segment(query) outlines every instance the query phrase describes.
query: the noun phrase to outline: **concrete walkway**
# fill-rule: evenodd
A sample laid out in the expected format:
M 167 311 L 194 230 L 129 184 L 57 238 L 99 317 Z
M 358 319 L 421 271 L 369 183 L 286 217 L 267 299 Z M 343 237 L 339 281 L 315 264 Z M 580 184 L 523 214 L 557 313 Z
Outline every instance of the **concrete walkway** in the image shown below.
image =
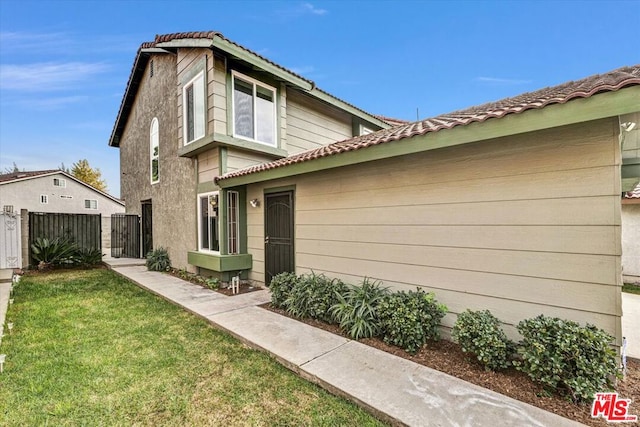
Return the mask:
M 581 424 L 404 359 L 277 314 L 256 306 L 271 300 L 269 292 L 265 290 L 229 297 L 162 273 L 150 272 L 141 266 L 128 266 L 120 267 L 113 265 L 113 270 L 148 290 L 206 319 L 214 325 L 228 332 L 253 347 L 266 351 L 291 370 L 336 394 L 342 395 L 366 408 L 380 418 L 400 425 L 423 426 L 540 426 L 580 426 Z

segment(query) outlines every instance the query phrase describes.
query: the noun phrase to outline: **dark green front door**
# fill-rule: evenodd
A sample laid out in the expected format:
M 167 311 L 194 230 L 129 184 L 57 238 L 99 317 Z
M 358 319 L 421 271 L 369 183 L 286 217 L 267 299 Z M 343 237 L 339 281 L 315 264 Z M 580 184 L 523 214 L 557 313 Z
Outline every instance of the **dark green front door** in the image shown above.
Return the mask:
M 142 216 L 141 220 L 142 224 L 142 256 L 146 257 L 147 253 L 153 250 L 153 231 L 152 221 L 153 217 L 152 210 L 152 200 L 147 200 L 142 202 Z
M 295 272 L 294 253 L 294 195 L 293 191 L 285 191 L 265 195 L 265 283 L 269 285 L 273 277 L 278 274 L 284 272 Z

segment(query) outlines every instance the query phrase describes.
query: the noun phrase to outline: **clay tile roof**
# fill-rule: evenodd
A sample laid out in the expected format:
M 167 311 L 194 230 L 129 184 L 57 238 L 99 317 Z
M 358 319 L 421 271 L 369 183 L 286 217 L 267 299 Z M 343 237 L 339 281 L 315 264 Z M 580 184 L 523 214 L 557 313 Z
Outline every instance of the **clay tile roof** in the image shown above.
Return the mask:
M 577 98 L 586 98 L 601 92 L 613 91 L 629 86 L 640 85 L 640 65 L 620 68 L 607 73 L 593 76 L 509 98 L 485 104 L 423 120 L 378 131 L 373 133 L 334 143 L 290 156 L 274 161 L 231 172 L 216 178 L 216 181 L 247 175 L 355 150 L 425 134 L 467 125 L 476 122 L 483 122 L 492 118 L 500 118 L 510 114 L 518 114 L 531 109 L 540 109 L 552 104 L 563 104 Z
M 18 172 L 14 172 L 5 174 L 0 174 L 0 183 L 3 183 L 23 179 L 27 178 L 31 178 L 56 172 L 59 171 L 55 169 L 53 170 L 29 171 Z
M 640 184 L 638 184 L 633 190 L 625 193 L 624 196 L 625 199 L 640 199 Z

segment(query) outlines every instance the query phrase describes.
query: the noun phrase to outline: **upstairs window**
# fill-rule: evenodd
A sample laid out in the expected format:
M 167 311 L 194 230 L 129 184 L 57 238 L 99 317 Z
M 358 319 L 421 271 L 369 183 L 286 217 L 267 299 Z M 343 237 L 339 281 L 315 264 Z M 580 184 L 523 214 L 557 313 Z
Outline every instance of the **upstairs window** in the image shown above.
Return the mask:
M 97 210 L 97 200 L 93 199 L 85 199 L 84 201 L 84 205 L 85 209 Z
M 43 204 L 48 204 L 48 195 L 40 195 L 40 203 Z
M 199 217 L 198 225 L 199 231 L 199 251 L 210 251 L 217 252 L 220 250 L 219 243 L 219 221 L 218 192 L 199 195 L 198 211 Z
M 205 94 L 204 71 L 199 73 L 183 87 L 183 91 L 184 143 L 185 145 L 205 136 Z
M 159 126 L 158 119 L 154 118 L 152 121 L 150 131 L 150 180 L 152 184 L 159 182 Z
M 53 185 L 57 187 L 66 188 L 66 181 L 65 179 L 55 178 L 53 180 Z
M 276 89 L 236 72 L 232 72 L 233 94 L 234 136 L 274 146 L 276 145 Z

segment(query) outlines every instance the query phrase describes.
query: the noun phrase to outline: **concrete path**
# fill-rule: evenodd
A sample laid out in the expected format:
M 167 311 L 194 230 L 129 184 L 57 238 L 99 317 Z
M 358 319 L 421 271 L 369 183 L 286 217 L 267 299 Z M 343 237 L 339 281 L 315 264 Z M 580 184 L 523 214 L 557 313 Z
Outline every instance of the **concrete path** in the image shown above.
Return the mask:
M 622 329 L 623 336 L 627 338 L 627 356 L 640 359 L 640 295 L 622 292 L 622 310 L 623 314 Z
M 277 314 L 256 306 L 270 300 L 269 291 L 265 290 L 229 297 L 162 273 L 149 272 L 142 266 L 113 267 L 113 270 L 152 292 L 202 317 L 251 346 L 266 351 L 291 370 L 337 394 L 342 395 L 368 409 L 380 418 L 400 425 L 423 426 L 485 426 L 489 427 L 504 426 L 580 426 L 581 424 L 404 359 Z

